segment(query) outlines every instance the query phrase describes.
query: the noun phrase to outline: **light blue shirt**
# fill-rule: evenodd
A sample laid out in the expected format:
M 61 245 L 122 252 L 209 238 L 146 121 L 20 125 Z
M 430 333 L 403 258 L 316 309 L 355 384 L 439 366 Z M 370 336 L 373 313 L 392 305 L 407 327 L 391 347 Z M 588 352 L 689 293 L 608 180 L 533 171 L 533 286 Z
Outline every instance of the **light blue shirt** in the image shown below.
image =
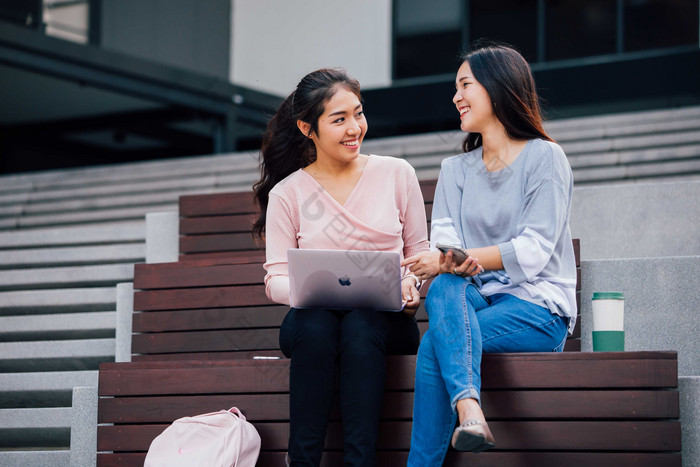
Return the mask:
M 569 332 L 573 331 L 576 319 L 576 267 L 569 222 L 573 185 L 572 171 L 563 151 L 556 143 L 537 139 L 528 141 L 524 149 L 510 165 L 498 171 L 488 172 L 482 160 L 482 148 L 443 160 L 434 198 L 431 225 L 431 246 L 440 243 L 458 245 L 468 249 L 498 245 L 504 267 L 502 271 L 488 271 L 475 277 L 475 281 L 484 297 L 499 293 L 509 293 L 522 299 L 548 308 L 552 313 L 569 318 Z

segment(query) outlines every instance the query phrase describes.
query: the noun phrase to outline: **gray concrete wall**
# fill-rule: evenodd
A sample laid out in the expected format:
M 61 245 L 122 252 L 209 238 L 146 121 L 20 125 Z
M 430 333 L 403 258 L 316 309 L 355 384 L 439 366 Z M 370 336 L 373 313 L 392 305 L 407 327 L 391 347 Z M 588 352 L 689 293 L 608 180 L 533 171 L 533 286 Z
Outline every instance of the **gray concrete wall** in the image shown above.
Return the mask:
M 573 237 L 581 239 L 581 256 L 582 260 L 599 259 L 678 256 L 700 255 L 700 181 L 633 183 L 575 188 L 570 222 Z
M 680 404 L 682 440 L 682 453 L 683 467 L 697 467 L 700 462 L 700 377 L 697 376 L 693 377 L 683 377 L 679 379 Z
M 147 0 L 111 0 L 102 2 L 101 27 L 101 45 L 107 49 L 158 62 L 181 67 L 196 72 L 212 75 L 222 79 L 229 79 L 230 42 L 231 36 L 231 0 Z
M 582 280 L 581 310 L 582 318 L 582 351 L 592 351 L 592 323 L 591 300 L 594 291 L 619 291 L 625 294 L 625 340 L 626 350 L 636 351 L 651 350 L 678 350 L 679 375 L 684 376 L 700 375 L 700 342 L 697 338 L 700 334 L 700 289 L 697 285 L 700 274 L 700 256 L 640 259 L 628 259 L 593 261 L 583 261 L 581 266 Z

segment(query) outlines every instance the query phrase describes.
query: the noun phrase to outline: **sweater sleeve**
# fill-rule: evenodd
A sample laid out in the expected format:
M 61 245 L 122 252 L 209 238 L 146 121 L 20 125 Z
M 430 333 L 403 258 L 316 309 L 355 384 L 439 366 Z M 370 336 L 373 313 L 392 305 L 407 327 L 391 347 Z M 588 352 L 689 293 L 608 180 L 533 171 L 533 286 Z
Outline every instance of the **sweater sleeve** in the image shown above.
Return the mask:
M 407 183 L 407 196 L 404 210 L 401 214 L 403 221 L 403 249 L 404 257 L 407 258 L 429 249 L 427 234 L 427 222 L 424 201 L 418 180 L 412 167 L 410 167 Z
M 460 208 L 459 204 L 462 197 L 462 189 L 454 181 L 454 177 L 451 176 L 452 169 L 448 164 L 449 159 L 446 159 L 442 164 L 434 196 L 432 210 L 430 244 L 432 249 L 435 249 L 435 244 L 440 243 L 457 246 L 466 247 L 463 243 L 455 225 L 455 220 L 459 220 L 461 216 Z
M 274 302 L 289 305 L 290 301 L 289 292 L 290 288 L 288 271 L 287 250 L 298 247 L 295 224 L 294 226 L 292 211 L 287 203 L 280 196 L 270 193 L 266 216 L 266 262 L 264 266 L 267 273 L 264 280 L 265 284 L 265 291 L 268 298 Z
M 555 178 L 550 177 L 538 183 L 527 193 L 522 213 L 517 226 L 518 235 L 511 240 L 498 245 L 500 250 L 504 267 L 513 283 L 517 284 L 534 279 L 545 267 L 549 262 L 566 222 L 570 196 L 569 190 L 565 189 L 561 182 Z

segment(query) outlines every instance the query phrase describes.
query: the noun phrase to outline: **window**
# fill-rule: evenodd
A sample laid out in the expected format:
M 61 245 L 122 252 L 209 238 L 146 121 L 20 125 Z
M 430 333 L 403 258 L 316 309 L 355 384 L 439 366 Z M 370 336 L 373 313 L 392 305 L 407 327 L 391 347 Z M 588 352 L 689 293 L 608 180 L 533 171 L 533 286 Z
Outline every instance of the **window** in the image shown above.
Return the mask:
M 396 0 L 394 4 L 395 29 L 394 34 L 395 45 L 394 54 L 394 78 L 405 78 L 455 72 L 460 62 L 460 55 L 462 51 L 462 0 L 433 0 L 429 2 L 420 0 Z
M 88 42 L 89 4 L 88 0 L 43 0 L 43 19 L 46 35 L 84 44 Z
M 460 55 L 481 38 L 514 46 L 531 63 L 537 63 L 604 55 L 619 55 L 631 52 L 691 45 L 697 47 L 699 39 L 700 19 L 698 0 L 472 0 L 394 0 L 394 78 L 407 78 L 455 72 Z
M 698 0 L 624 0 L 624 42 L 626 51 L 633 51 L 678 46 L 698 43 Z
M 611 54 L 616 52 L 616 0 L 588 0 L 579 2 L 568 0 L 547 0 L 545 3 L 546 41 L 545 61 L 556 60 L 605 54 Z
M 31 0 L 3 0 L 0 4 L 0 20 L 36 29 L 40 27 L 41 23 L 41 3 Z
M 469 20 L 471 41 L 484 38 L 506 43 L 516 48 L 528 61 L 533 62 L 537 60 L 537 33 L 538 23 L 537 0 L 500 0 L 496 2 L 489 0 L 471 0 Z

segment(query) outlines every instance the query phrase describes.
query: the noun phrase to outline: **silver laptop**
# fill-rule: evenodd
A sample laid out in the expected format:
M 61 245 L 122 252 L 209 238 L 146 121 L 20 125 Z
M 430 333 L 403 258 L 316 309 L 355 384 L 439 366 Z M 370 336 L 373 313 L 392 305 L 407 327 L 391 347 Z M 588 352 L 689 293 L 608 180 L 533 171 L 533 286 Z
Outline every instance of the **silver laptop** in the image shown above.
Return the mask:
M 302 308 L 353 309 L 365 309 L 389 311 L 401 311 L 404 305 L 401 292 L 401 279 L 400 256 L 398 252 L 345 250 L 297 249 L 288 249 L 288 261 L 290 284 L 290 302 L 292 307 Z

